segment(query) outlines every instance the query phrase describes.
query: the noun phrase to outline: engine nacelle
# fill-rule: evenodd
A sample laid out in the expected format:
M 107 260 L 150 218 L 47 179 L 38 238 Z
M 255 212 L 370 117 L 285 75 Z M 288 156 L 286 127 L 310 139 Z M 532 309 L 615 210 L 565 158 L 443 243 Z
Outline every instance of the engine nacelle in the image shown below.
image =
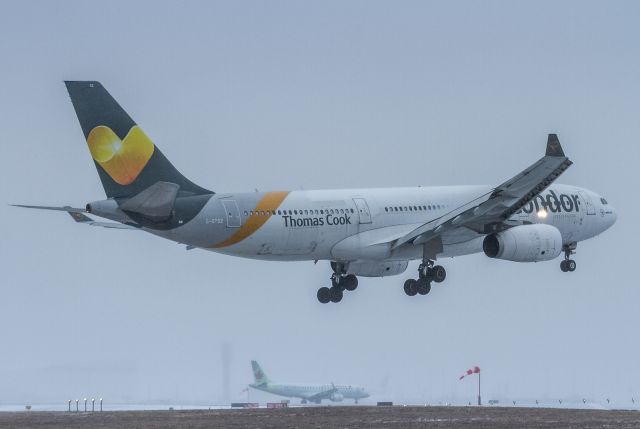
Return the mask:
M 484 252 L 488 257 L 518 262 L 534 262 L 551 260 L 559 256 L 562 250 L 562 237 L 560 231 L 553 226 L 544 224 L 534 224 L 532 225 L 526 225 L 516 226 L 501 232 L 491 234 L 486 236 L 483 242 L 483 248 Z
M 396 275 L 404 272 L 408 265 L 408 261 L 353 261 L 348 264 L 347 273 L 365 277 L 379 277 Z
M 344 395 L 340 393 L 332 393 L 330 397 L 330 400 L 334 402 L 340 402 L 344 399 Z

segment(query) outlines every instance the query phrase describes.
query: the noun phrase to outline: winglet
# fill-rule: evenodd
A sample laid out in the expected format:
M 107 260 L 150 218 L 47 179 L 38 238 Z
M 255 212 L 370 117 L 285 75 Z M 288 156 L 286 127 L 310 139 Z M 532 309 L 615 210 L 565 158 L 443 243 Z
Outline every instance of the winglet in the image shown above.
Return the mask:
M 556 134 L 549 134 L 547 144 L 545 156 L 565 157 L 562 147 Z

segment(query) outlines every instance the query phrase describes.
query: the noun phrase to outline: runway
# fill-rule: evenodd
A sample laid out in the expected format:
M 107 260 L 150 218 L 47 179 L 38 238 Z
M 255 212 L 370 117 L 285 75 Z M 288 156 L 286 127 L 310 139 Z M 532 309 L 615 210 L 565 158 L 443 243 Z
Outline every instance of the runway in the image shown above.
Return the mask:
M 127 427 L 146 428 L 206 428 L 213 427 L 236 428 L 429 428 L 490 428 L 494 429 L 509 428 L 591 428 L 614 427 L 618 429 L 640 428 L 640 412 L 620 410 L 589 410 L 538 408 L 496 407 L 371 407 L 367 406 L 353 407 L 300 407 L 284 409 L 175 410 L 171 411 L 116 411 L 90 413 L 48 412 L 0 412 L 0 427 L 43 428 L 82 428 L 93 427 L 102 429 Z

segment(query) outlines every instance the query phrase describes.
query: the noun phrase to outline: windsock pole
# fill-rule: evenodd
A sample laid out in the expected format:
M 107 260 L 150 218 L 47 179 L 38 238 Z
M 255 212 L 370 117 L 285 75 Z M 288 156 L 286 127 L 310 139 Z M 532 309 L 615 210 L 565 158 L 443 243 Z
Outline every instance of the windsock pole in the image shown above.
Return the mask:
M 470 376 L 474 374 L 478 374 L 478 406 L 482 406 L 481 397 L 481 371 L 480 367 L 476 366 L 472 368 L 467 370 L 463 375 L 459 377 L 459 380 L 463 380 L 466 376 Z
M 480 406 L 482 405 L 481 400 L 481 374 L 482 373 L 478 372 L 478 406 Z

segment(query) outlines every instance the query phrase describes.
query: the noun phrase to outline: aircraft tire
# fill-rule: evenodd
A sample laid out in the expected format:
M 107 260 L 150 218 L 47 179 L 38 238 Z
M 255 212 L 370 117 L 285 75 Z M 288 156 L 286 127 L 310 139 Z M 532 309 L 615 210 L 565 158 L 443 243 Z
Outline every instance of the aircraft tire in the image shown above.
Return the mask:
M 432 268 L 432 277 L 435 282 L 440 283 L 444 281 L 446 277 L 446 272 L 445 268 L 439 265 L 437 265 Z
M 430 292 L 431 288 L 431 284 L 430 282 L 423 279 L 417 282 L 417 290 L 418 294 L 422 295 L 426 295 Z
M 567 260 L 562 260 L 560 264 L 560 268 L 562 272 L 566 272 L 568 271 L 567 264 Z
M 565 265 L 566 265 L 567 270 L 570 272 L 572 272 L 576 270 L 576 262 L 573 260 L 568 260 Z
M 342 283 L 344 283 L 345 289 L 349 291 L 353 291 L 357 288 L 358 284 L 358 280 L 356 276 L 352 274 L 349 274 L 343 278 Z
M 318 289 L 317 294 L 317 298 L 320 303 L 325 304 L 330 302 L 331 300 L 331 293 L 329 288 L 327 287 L 322 287 Z
M 407 296 L 414 296 L 417 294 L 418 290 L 418 285 L 416 280 L 412 279 L 407 279 L 404 284 L 404 290 Z
M 342 300 L 343 296 L 343 291 L 338 287 L 333 287 L 329 289 L 331 302 L 336 303 L 340 302 Z

